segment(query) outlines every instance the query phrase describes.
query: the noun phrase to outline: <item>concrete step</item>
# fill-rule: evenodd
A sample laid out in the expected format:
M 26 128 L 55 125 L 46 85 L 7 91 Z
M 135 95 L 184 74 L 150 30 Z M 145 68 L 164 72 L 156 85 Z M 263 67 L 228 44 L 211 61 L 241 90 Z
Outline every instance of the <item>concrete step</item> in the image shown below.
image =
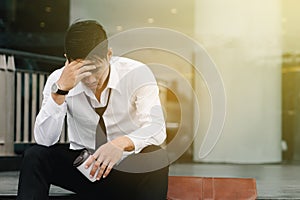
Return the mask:
M 19 172 L 17 171 L 7 171 L 5 172 L 0 172 L 0 200 L 4 199 L 2 200 L 16 199 L 17 193 L 18 182 Z M 51 185 L 50 190 L 50 200 L 63 199 L 65 200 L 74 199 L 74 195 L 73 193 L 69 191 L 56 186 Z

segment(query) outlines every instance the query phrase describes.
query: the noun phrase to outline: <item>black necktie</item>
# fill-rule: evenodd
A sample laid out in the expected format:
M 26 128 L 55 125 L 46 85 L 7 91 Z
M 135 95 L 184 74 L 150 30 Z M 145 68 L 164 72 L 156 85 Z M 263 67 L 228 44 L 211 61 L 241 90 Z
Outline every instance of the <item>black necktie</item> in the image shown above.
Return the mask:
M 96 113 L 100 116 L 100 118 L 99 122 L 97 126 L 96 135 L 96 149 L 103 144 L 107 142 L 107 136 L 106 127 L 103 119 L 103 115 L 107 108 L 110 98 L 111 93 L 111 89 L 109 89 L 109 92 L 106 106 L 98 108 L 95 108 Z

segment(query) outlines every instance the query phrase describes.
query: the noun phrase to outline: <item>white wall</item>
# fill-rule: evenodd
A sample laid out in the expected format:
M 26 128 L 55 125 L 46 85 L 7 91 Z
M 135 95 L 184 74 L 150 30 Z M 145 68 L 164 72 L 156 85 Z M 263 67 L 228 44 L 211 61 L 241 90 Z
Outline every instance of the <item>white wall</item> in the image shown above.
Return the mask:
M 286 53 L 286 52 L 293 53 L 300 53 L 300 41 L 299 36 L 300 28 L 299 23 L 300 25 L 300 13 L 299 15 L 300 1 L 298 0 L 281 0 L 282 4 L 282 20 L 283 48 L 283 52 Z
M 197 0 L 195 6 L 195 36 L 197 40 L 201 42 L 208 51 L 210 55 L 217 65 L 223 78 L 227 97 L 227 115 L 225 125 L 221 137 L 219 141 L 209 156 L 200 161 L 213 162 L 254 163 L 277 162 L 281 161 L 281 39 L 281 5 L 279 0 L 250 0 L 246 1 L 234 0 L 228 0 L 224 1 L 216 0 Z M 201 160 L 197 157 L 201 143 L 200 139 L 196 139 L 194 149 L 194 159 L 197 161 Z M 201 88 L 197 90 L 201 94 Z

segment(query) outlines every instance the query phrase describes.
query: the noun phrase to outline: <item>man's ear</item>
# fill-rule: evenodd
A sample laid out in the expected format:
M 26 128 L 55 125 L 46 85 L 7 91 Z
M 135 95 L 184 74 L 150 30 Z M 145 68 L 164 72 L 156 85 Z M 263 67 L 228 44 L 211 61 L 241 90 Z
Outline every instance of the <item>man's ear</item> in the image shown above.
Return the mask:
M 71 61 L 68 57 L 66 53 L 64 53 L 64 56 L 70 63 Z

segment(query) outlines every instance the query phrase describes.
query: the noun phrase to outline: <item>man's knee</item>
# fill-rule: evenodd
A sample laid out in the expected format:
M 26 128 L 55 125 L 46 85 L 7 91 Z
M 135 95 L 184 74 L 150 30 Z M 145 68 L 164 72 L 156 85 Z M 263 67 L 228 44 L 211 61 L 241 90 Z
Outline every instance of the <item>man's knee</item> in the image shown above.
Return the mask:
M 23 158 L 23 162 L 27 162 L 34 163 L 38 162 L 46 158 L 49 153 L 49 148 L 45 146 L 39 145 L 35 145 L 25 150 Z

